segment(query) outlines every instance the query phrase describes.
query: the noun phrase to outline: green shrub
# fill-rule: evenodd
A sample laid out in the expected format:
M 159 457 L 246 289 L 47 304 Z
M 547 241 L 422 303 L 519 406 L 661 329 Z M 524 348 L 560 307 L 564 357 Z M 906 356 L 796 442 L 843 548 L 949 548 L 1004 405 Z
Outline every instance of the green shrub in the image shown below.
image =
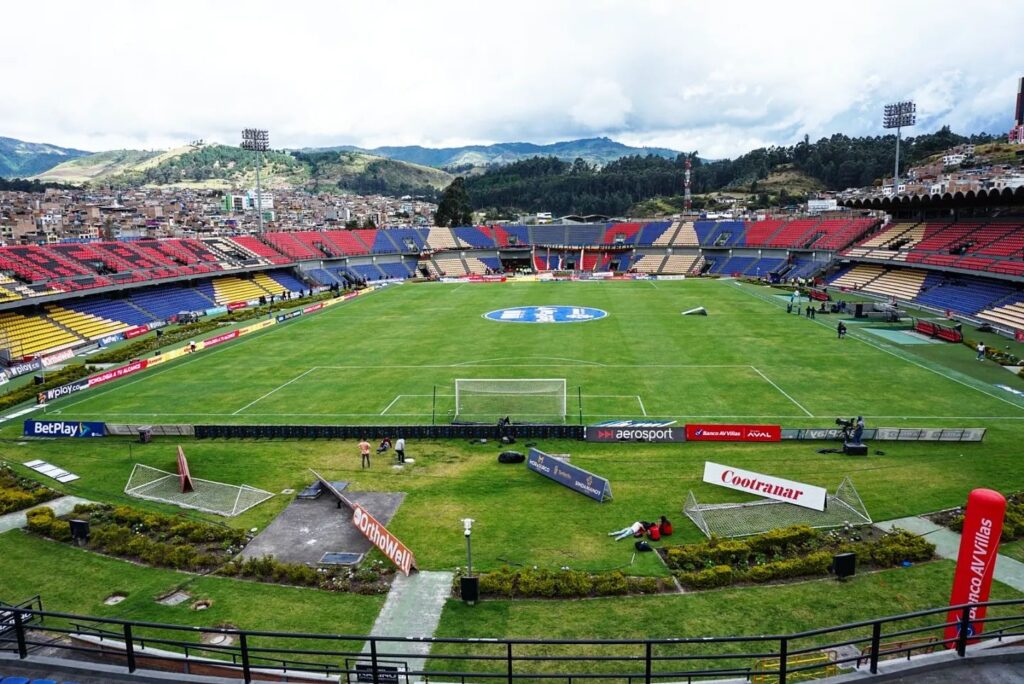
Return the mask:
M 680 582 L 685 586 L 697 589 L 708 589 L 726 586 L 733 583 L 735 579 L 735 574 L 732 567 L 727 565 L 718 565 L 711 568 L 694 572 L 685 573 L 681 573 L 677 576 Z
M 504 567 L 497 571 L 480 574 L 480 592 L 484 595 L 495 596 L 499 596 L 511 598 L 514 596 L 515 578 L 515 574 L 508 567 Z
M 624 575 L 618 571 L 612 571 L 614 572 L 595 575 L 593 579 L 593 589 L 596 596 L 612 596 L 625 595 L 630 592 L 630 583 Z
M 905 561 L 917 562 L 929 560 L 934 556 L 935 546 L 923 538 L 900 529 L 896 529 L 866 546 L 865 555 L 872 564 L 882 567 L 890 567 L 898 565 Z

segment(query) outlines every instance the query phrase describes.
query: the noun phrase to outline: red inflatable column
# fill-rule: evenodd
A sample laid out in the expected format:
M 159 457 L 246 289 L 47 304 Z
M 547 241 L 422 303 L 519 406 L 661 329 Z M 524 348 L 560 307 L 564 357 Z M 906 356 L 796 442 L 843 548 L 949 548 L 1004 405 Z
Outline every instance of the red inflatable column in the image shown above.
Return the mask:
M 974 489 L 969 495 L 965 512 L 964 523 L 950 601 L 950 605 L 986 602 L 989 597 L 1007 501 L 1000 493 L 987 489 Z M 969 615 L 969 636 L 976 637 L 983 631 L 984 623 L 975 624 L 975 620 L 984 620 L 986 607 L 971 608 Z M 959 628 L 956 624 L 946 627 L 945 640 L 953 640 L 958 636 Z M 948 612 L 946 623 L 957 623 L 961 618 L 961 610 Z M 953 648 L 955 643 L 947 643 L 947 648 Z M 979 639 L 973 639 L 968 643 L 976 643 Z

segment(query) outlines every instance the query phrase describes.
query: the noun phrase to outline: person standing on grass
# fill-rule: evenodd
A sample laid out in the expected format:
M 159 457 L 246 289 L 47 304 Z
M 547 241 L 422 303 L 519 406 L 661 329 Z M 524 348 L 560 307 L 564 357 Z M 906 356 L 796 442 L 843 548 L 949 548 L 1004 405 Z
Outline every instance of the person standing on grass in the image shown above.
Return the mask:
M 370 468 L 370 454 L 371 444 L 363 437 L 358 445 L 361 456 L 361 468 Z
M 984 361 L 985 357 L 986 350 L 986 346 L 983 342 L 979 341 L 976 347 L 977 355 L 977 361 Z
M 405 440 L 403 436 L 398 436 L 394 447 L 398 464 L 405 464 Z
M 845 323 L 839 320 L 837 327 L 837 333 L 838 339 L 842 339 L 845 337 L 847 329 Z

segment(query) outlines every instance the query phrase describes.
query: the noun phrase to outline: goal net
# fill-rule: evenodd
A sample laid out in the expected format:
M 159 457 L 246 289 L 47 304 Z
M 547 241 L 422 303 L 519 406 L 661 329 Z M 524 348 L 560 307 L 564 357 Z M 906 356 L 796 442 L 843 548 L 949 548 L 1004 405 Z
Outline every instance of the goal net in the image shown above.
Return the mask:
M 708 537 L 715 536 L 728 538 L 747 536 L 796 525 L 805 525 L 815 528 L 831 528 L 849 525 L 858 526 L 871 524 L 872 520 L 851 481 L 846 477 L 834 494 L 827 494 L 825 511 L 819 511 L 772 499 L 761 499 L 743 503 L 699 504 L 691 490 L 688 495 L 683 512 Z
M 509 417 L 514 422 L 564 422 L 566 414 L 566 379 L 455 379 L 455 420 L 478 422 L 495 422 L 504 417 Z
M 177 473 L 172 473 L 141 464 L 135 464 L 124 490 L 125 494 L 137 498 L 171 504 L 182 507 L 229 517 L 236 516 L 274 496 L 269 492 L 244 485 L 233 485 L 191 477 L 192 489 L 182 493 L 181 476 Z

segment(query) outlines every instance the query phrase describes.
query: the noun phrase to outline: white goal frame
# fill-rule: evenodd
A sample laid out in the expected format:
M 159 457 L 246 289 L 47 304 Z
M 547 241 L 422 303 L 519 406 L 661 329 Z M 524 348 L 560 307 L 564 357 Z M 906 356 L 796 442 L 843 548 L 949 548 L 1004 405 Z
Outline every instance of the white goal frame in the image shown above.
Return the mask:
M 529 422 L 530 418 L 549 416 L 556 416 L 564 422 L 567 414 L 567 384 L 565 378 L 458 378 L 454 380 L 455 404 L 453 420 L 468 415 L 495 419 L 507 415 L 517 422 Z M 514 407 L 500 407 L 482 412 L 467 411 L 463 404 L 467 395 L 497 399 L 504 397 L 545 397 L 556 400 L 554 411 L 550 410 L 534 413 L 518 410 Z M 469 385 L 476 385 L 480 388 L 467 391 Z

